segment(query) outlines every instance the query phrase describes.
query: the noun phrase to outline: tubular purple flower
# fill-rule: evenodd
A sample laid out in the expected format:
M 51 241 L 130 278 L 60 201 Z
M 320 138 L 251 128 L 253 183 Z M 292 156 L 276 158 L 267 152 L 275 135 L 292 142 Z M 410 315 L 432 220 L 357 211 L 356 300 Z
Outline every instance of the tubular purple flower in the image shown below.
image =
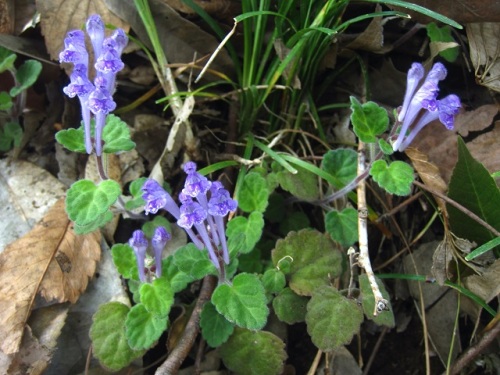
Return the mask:
M 96 114 L 100 113 L 104 114 L 108 114 L 116 108 L 116 104 L 113 100 L 112 97 L 106 89 L 101 87 L 97 87 L 94 91 L 90 93 L 88 100 L 88 105 L 92 113 Z
M 162 272 L 162 254 L 167 242 L 171 239 L 171 236 L 164 227 L 160 226 L 161 227 L 157 227 L 152 238 L 151 242 L 153 249 L 155 261 L 156 269 L 156 276 L 161 278 Z
M 104 23 L 99 15 L 95 14 L 89 17 L 86 23 L 86 29 L 91 41 L 94 51 L 94 59 L 96 59 L 101 55 L 101 51 L 105 34 L 105 27 Z
M 403 151 L 414 138 L 417 133 L 427 124 L 437 118 L 442 118 L 445 125 L 453 122 L 453 117 L 458 111 L 460 105 L 458 97 L 454 96 L 457 100 L 453 100 L 453 102 L 448 102 L 448 99 L 443 103 L 437 99 L 439 89 L 438 85 L 440 81 L 446 78 L 447 72 L 443 64 L 439 63 L 435 63 L 427 75 L 422 85 L 417 89 L 419 83 L 423 74 L 423 68 L 421 64 L 415 63 L 409 71 L 408 76 L 408 84 L 404 100 L 403 105 L 398 116 L 398 122 L 402 123 L 399 134 L 393 144 L 393 150 L 398 151 Z M 449 103 L 450 108 L 448 110 L 444 109 Z
M 193 199 L 188 199 L 180 206 L 180 216 L 177 222 L 179 226 L 184 228 L 189 229 L 194 225 L 203 223 L 207 216 L 207 212 L 199 203 L 192 200 Z
M 111 73 L 115 74 L 124 68 L 124 63 L 121 61 L 120 56 L 116 49 L 111 47 L 105 47 L 102 52 L 98 57 L 95 66 L 96 70 L 106 74 Z M 113 40 L 113 44 L 117 45 L 116 44 Z
M 117 52 L 121 55 L 121 54 L 128 43 L 128 38 L 124 30 L 120 29 L 115 29 L 110 38 L 114 40 L 116 44 L 115 48 Z
M 146 252 L 148 245 L 148 241 L 144 234 L 141 230 L 134 231 L 132 236 L 129 240 L 129 244 L 133 249 L 136 257 L 138 269 L 139 277 L 141 282 L 146 282 L 145 271 L 145 260 Z
M 231 198 L 229 193 L 218 180 L 212 183 L 211 190 L 211 197 L 208 203 L 208 211 L 209 215 L 213 216 L 215 221 L 215 226 L 221 245 L 223 252 L 224 263 L 229 264 L 230 261 L 225 232 L 225 225 L 223 217 L 224 217 L 230 212 L 234 212 L 237 208 L 237 202 Z
M 404 98 L 403 104 L 400 111 L 397 119 L 401 122 L 404 117 L 410 104 L 410 102 L 420 82 L 424 75 L 424 69 L 421 63 L 413 63 L 409 71 L 408 70 L 406 92 Z
M 85 66 L 87 72 L 88 68 L 88 53 L 86 49 L 84 35 L 83 31 L 79 30 L 74 30 L 69 32 L 68 32 L 67 36 L 64 41 L 65 48 L 59 55 L 60 62 L 72 63 L 76 65 L 77 64 L 81 64 Z
M 157 213 L 159 209 L 164 209 L 174 216 L 174 218 L 179 219 L 180 215 L 180 209 L 174 201 L 168 192 L 166 192 L 158 182 L 152 179 L 148 179 L 143 185 L 141 189 L 143 192 L 142 197 L 146 202 L 145 206 L 145 210 L 146 214 L 153 213 L 153 214 Z
M 437 100 L 437 110 L 433 112 L 427 111 L 421 116 L 413 127 L 410 133 L 403 141 L 397 150 L 400 151 L 404 151 L 411 143 L 417 134 L 427 125 L 433 121 L 439 119 L 443 125 L 445 125 L 449 130 L 453 129 L 454 121 L 454 117 L 458 112 L 461 105 L 460 100 L 457 95 L 451 94 L 441 100 Z
M 192 197 L 198 197 L 202 195 L 206 195 L 207 191 L 210 189 L 211 183 L 207 178 L 196 172 L 197 168 L 196 163 L 192 162 L 187 162 L 184 166 L 184 170 L 187 175 L 184 187 L 182 190 L 183 193 Z M 202 197 L 202 201 L 199 202 L 206 207 L 206 197 Z M 204 198 L 205 202 L 202 202 Z

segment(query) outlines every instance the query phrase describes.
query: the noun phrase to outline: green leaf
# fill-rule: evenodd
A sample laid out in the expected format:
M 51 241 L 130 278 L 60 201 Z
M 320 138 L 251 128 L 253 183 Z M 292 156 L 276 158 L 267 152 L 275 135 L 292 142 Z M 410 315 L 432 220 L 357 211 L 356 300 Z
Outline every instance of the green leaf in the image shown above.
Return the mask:
M 298 295 L 289 288 L 284 288 L 273 300 L 272 305 L 278 319 L 290 325 L 304 321 L 306 315 L 309 298 Z
M 369 319 L 374 321 L 377 325 L 383 325 L 392 328 L 395 326 L 395 320 L 392 308 L 389 302 L 389 310 L 385 310 L 381 312 L 376 316 L 373 315 L 374 310 L 375 306 L 375 300 L 372 289 L 369 282 L 368 278 L 366 274 L 359 275 L 359 282 L 362 301 L 362 305 L 365 316 Z M 390 297 L 383 283 L 380 279 L 376 278 L 377 284 L 378 285 L 383 297 L 388 301 L 390 301 Z
M 168 316 L 160 316 L 148 311 L 141 302 L 130 309 L 125 321 L 126 331 L 126 337 L 131 348 L 137 350 L 150 348 L 155 344 L 162 334 L 167 328 L 168 320 Z
M 386 131 L 389 121 L 388 115 L 386 110 L 375 103 L 370 101 L 362 105 L 355 97 L 351 96 L 350 98 L 351 102 L 351 108 L 352 112 L 351 117 L 351 121 L 353 125 L 354 132 L 362 142 L 369 143 L 373 143 L 377 141 L 376 136 L 381 134 Z
M 142 197 L 143 193 L 141 189 L 143 185 L 147 179 L 145 176 L 141 178 L 137 179 L 132 182 L 129 187 L 129 191 L 133 198 L 129 201 L 126 202 L 125 207 L 128 210 L 133 210 L 139 207 L 144 207 L 145 203 L 144 199 Z
M 357 152 L 351 149 L 346 149 L 341 148 L 334 150 L 330 150 L 324 155 L 321 168 L 331 175 L 332 179 L 335 183 L 334 187 L 339 189 L 345 186 L 355 179 L 357 174 Z
M 306 201 L 312 201 L 318 199 L 319 195 L 319 188 L 317 176 L 309 171 L 301 167 L 296 167 L 298 173 L 293 174 L 286 170 L 280 171 L 277 175 L 280 186 L 294 196 Z
M 142 303 L 148 312 L 150 312 L 155 315 L 162 317 L 168 316 L 172 305 L 174 301 L 174 293 L 167 278 L 161 277 L 156 279 L 151 283 L 145 283 L 140 286 L 140 298 Z
M 228 238 L 228 246 L 232 251 L 236 251 L 245 254 L 252 251 L 262 235 L 264 224 L 263 214 L 260 212 L 254 211 L 246 218 L 242 216 L 238 216 L 227 223 L 226 234 Z
M 3 91 L 1 92 L 0 93 L 0 111 L 7 111 L 11 108 L 13 104 L 11 96 L 7 93 L 8 92 Z
M 130 348 L 127 341 L 125 330 L 125 321 L 130 307 L 118 302 L 111 302 L 106 304 L 101 305 L 93 317 L 93 322 L 90 331 L 90 337 L 92 341 L 92 348 L 94 356 L 98 359 L 103 366 L 112 371 L 117 371 L 125 367 L 135 359 L 140 357 L 146 352 L 142 350 L 137 351 Z
M 286 286 L 286 281 L 285 274 L 281 271 L 275 268 L 273 268 L 266 271 L 262 277 L 262 283 L 265 289 L 269 293 L 278 293 Z
M 35 83 L 42 69 L 42 65 L 39 61 L 33 60 L 26 60 L 19 68 L 16 73 L 16 79 L 19 86 L 14 87 L 10 90 L 10 94 L 13 98 L 31 86 Z
M 495 181 L 490 175 L 486 168 L 479 162 L 473 158 L 462 139 L 459 136 L 458 143 L 458 161 L 453 171 L 449 186 L 448 197 L 470 210 L 496 229 L 500 231 L 500 192 Z M 449 204 L 447 206 L 452 231 L 460 237 L 473 241 L 480 245 L 496 237 L 492 233 L 462 212 Z
M 117 199 L 121 192 L 120 186 L 116 181 L 110 180 L 101 181 L 97 186 L 91 180 L 81 180 L 74 183 L 67 192 L 66 203 L 66 210 L 70 219 L 78 225 L 84 225 L 89 224 L 98 219 L 100 215 L 104 214 Z
M 217 275 L 217 270 L 210 260 L 206 249 L 200 251 L 193 243 L 189 243 L 177 250 L 173 256 L 173 259 L 177 267 L 183 272 L 191 276 L 196 280 L 198 280 L 210 274 Z
M 358 214 L 356 209 L 349 207 L 341 211 L 333 210 L 327 213 L 325 220 L 325 230 L 329 233 L 333 240 L 339 242 L 344 247 L 352 246 L 358 239 Z
M 357 304 L 355 300 L 348 299 L 343 296 L 334 288 L 330 286 L 323 286 L 317 289 L 308 303 L 306 318 L 307 330 L 314 344 L 322 351 L 333 351 L 350 342 L 354 334 L 358 332 L 363 319 L 363 313 L 361 309 Z
M 137 263 L 136 257 L 132 248 L 127 244 L 114 244 L 111 250 L 113 261 L 118 271 L 124 278 L 128 279 L 139 280 L 138 272 Z
M 218 313 L 215 307 L 211 302 L 206 302 L 200 315 L 200 324 L 203 337 L 209 346 L 215 348 L 226 342 L 233 332 L 234 330 L 234 325 L 227 320 L 224 316 Z
M 63 146 L 67 149 L 73 152 L 86 153 L 86 150 L 84 142 L 84 131 L 83 127 L 76 129 L 70 128 L 72 129 L 61 130 L 56 133 L 55 137 L 57 142 Z
M 226 343 L 219 348 L 219 352 L 223 361 L 227 368 L 241 375 L 275 375 L 282 374 L 284 363 L 287 357 L 284 342 L 279 338 L 270 332 L 260 331 L 255 332 L 239 328 L 236 328 L 234 332 Z
M 11 51 L 5 48 L 0 46 L 0 73 L 2 73 L 8 70 L 10 70 L 14 69 L 14 63 L 17 57 L 17 55 Z
M 169 282 L 174 293 L 176 293 L 185 289 L 189 283 L 195 281 L 195 278 L 181 271 L 175 263 L 173 255 L 163 259 L 162 262 L 162 271 L 163 275 Z
M 217 287 L 214 292 L 211 299 L 217 310 L 221 314 L 229 321 L 241 327 L 256 330 L 263 328 L 267 321 L 269 311 L 266 304 L 266 299 L 264 287 L 257 276 L 252 274 L 240 273 L 233 280 L 233 285 L 222 284 Z
M 237 198 L 239 208 L 245 212 L 251 213 L 249 212 L 255 211 L 264 212 L 268 204 L 269 191 L 267 185 L 266 179 L 259 174 L 254 172 L 250 172 L 245 177 Z
M 3 128 L 4 129 L 0 128 L 0 151 L 6 151 L 10 150 L 13 146 L 18 147 L 20 144 L 23 134 L 23 130 L 21 126 L 17 123 L 13 122 L 8 122 L 4 124 Z
M 142 228 L 141 228 L 145 234 L 146 238 L 152 238 L 156 229 L 157 228 L 161 226 L 165 228 L 167 232 L 172 233 L 171 224 L 165 217 L 161 216 L 155 216 L 154 219 L 143 224 Z
M 411 190 L 411 186 L 414 179 L 414 170 L 410 165 L 402 161 L 394 161 L 388 166 L 385 160 L 376 160 L 370 169 L 370 174 L 375 182 L 389 193 L 401 196 L 406 196 L 410 194 Z
M 301 211 L 292 211 L 291 213 L 287 213 L 285 217 L 279 224 L 279 232 L 285 237 L 289 232 L 294 231 L 298 231 L 302 229 L 309 228 L 311 225 L 309 217 L 305 212 Z
M 131 140 L 130 131 L 127 124 L 118 117 L 110 113 L 106 118 L 106 126 L 104 127 L 102 137 L 105 143 L 104 145 L 103 152 L 108 153 L 114 153 L 122 151 L 130 151 L 135 147 L 135 143 Z
M 394 151 L 391 145 L 385 140 L 381 138 L 378 142 L 380 150 L 386 155 L 391 155 L 395 152 Z
M 431 42 L 439 42 L 443 43 L 456 42 L 452 35 L 450 26 L 445 25 L 441 28 L 437 26 L 436 22 L 430 22 L 426 27 L 428 36 Z M 449 48 L 440 52 L 439 51 L 439 55 L 449 62 L 454 62 L 457 58 L 459 54 L 459 50 L 458 45 L 457 47 Z
M 274 265 L 279 269 L 283 269 L 284 263 L 287 259 L 291 259 L 289 278 L 289 285 L 296 294 L 310 296 L 315 289 L 323 285 L 330 285 L 330 279 L 338 276 L 343 272 L 344 262 L 343 256 L 338 247 L 327 235 L 313 229 L 305 229 L 298 232 L 292 232 L 288 234 L 286 238 L 278 240 L 275 248 L 272 252 L 272 260 Z
M 79 225 L 75 222 L 73 226 L 73 231 L 78 235 L 90 233 L 102 227 L 113 219 L 114 216 L 112 212 L 108 210 L 103 214 L 99 215 L 94 221 L 88 224 L 83 225 Z

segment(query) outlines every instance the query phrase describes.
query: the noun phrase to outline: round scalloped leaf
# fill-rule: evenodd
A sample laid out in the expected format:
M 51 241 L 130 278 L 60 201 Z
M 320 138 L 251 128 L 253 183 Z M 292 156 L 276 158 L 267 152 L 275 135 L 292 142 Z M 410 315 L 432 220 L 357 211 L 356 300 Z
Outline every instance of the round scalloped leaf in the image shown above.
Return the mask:
M 226 234 L 228 238 L 228 246 L 232 253 L 233 251 L 245 254 L 251 252 L 255 247 L 255 246 L 262 236 L 264 225 L 263 213 L 255 211 L 250 214 L 248 218 L 241 216 L 236 217 L 227 223 Z
M 333 210 L 327 213 L 325 217 L 325 230 L 329 233 L 333 240 L 339 242 L 344 247 L 352 246 L 358 239 L 358 213 L 354 208 L 348 207 L 341 211 Z
M 386 110 L 374 102 L 369 101 L 369 102 L 362 104 L 354 97 L 350 96 L 351 104 L 351 108 L 352 112 L 351 117 L 351 121 L 353 125 L 353 130 L 362 142 L 369 143 L 373 143 L 377 141 L 376 136 L 385 132 L 389 123 L 389 118 Z
M 219 348 L 219 352 L 224 363 L 229 369 L 241 375 L 275 375 L 282 373 L 284 362 L 287 357 L 285 350 L 285 345 L 283 341 L 272 333 L 264 331 L 259 331 L 255 332 L 239 328 L 236 328 L 234 332 L 226 343 Z
M 331 175 L 333 180 L 335 183 L 335 187 L 339 189 L 343 187 L 355 179 L 357 171 L 357 152 L 351 149 L 338 148 L 340 149 L 330 150 L 324 155 L 321 168 Z
M 114 264 L 118 271 L 124 278 L 129 279 L 139 280 L 137 262 L 136 257 L 132 248 L 127 244 L 115 244 L 111 249 L 112 256 Z
M 194 282 L 195 278 L 181 271 L 175 263 L 173 259 L 173 255 L 163 259 L 162 262 L 162 269 L 163 273 L 162 277 L 166 277 L 169 282 L 174 293 L 176 293 L 186 288 L 189 283 Z
M 66 210 L 70 219 L 78 225 L 83 226 L 89 224 L 98 219 L 100 215 L 104 214 L 117 199 L 121 193 L 120 185 L 116 181 L 110 180 L 101 181 L 97 186 L 91 180 L 81 180 L 74 183 L 67 192 L 66 201 Z
M 104 226 L 113 219 L 114 215 L 109 209 L 107 211 L 100 215 L 92 222 L 88 224 L 83 225 L 79 225 L 76 223 L 74 223 L 73 228 L 74 233 L 79 235 L 84 234 L 90 233 Z
M 108 153 L 114 153 L 122 151 L 130 151 L 135 147 L 135 143 L 131 140 L 130 131 L 127 124 L 118 117 L 110 113 L 106 118 L 106 126 L 104 127 L 102 137 L 105 143 L 104 145 L 103 152 Z
M 259 174 L 254 172 L 250 172 L 245 177 L 242 185 L 239 191 L 237 201 L 238 199 L 238 207 L 243 211 L 249 213 L 253 211 L 265 212 L 268 202 L 269 192 L 266 179 Z
M 130 347 L 136 350 L 145 349 L 149 349 L 155 344 L 162 334 L 167 328 L 168 320 L 168 316 L 159 316 L 147 311 L 146 307 L 141 302 L 130 309 L 125 321 L 126 331 L 126 335 Z
M 389 309 L 381 312 L 376 316 L 373 315 L 374 310 L 375 306 L 375 300 L 372 289 L 369 282 L 368 278 L 366 274 L 363 274 L 359 276 L 360 293 L 361 292 L 363 310 L 367 318 L 374 321 L 377 325 L 383 325 L 392 328 L 395 326 L 395 320 L 393 311 L 389 302 Z M 377 284 L 378 285 L 383 297 L 388 301 L 390 301 L 390 297 L 383 283 L 380 279 L 376 278 Z
M 233 332 L 234 330 L 234 325 L 227 320 L 224 316 L 217 312 L 216 308 L 211 302 L 207 302 L 204 306 L 200 318 L 200 324 L 203 337 L 209 346 L 215 348 L 226 342 Z
M 295 293 L 289 288 L 285 288 L 274 298 L 272 303 L 275 313 L 279 320 L 291 325 L 300 322 L 304 322 L 307 310 L 308 297 L 300 296 Z
M 394 161 L 388 166 L 385 160 L 376 160 L 370 169 L 370 174 L 375 182 L 389 193 L 401 196 L 406 196 L 410 194 L 412 182 L 414 181 L 414 170 L 410 165 L 402 161 Z
M 342 273 L 344 266 L 344 258 L 337 245 L 330 239 L 328 235 L 313 229 L 305 229 L 297 232 L 290 232 L 286 238 L 278 240 L 275 248 L 272 252 L 272 261 L 275 266 L 279 266 L 278 262 L 286 257 L 292 260 L 289 273 L 289 285 L 297 294 L 301 295 L 310 296 L 315 289 L 323 285 L 329 285 L 331 278 L 335 278 Z
M 307 330 L 314 344 L 322 351 L 333 351 L 350 342 L 354 334 L 358 332 L 363 319 L 363 313 L 361 309 L 354 300 L 347 299 L 343 296 L 334 288 L 330 286 L 324 286 L 316 290 L 308 304 L 306 318 Z
M 140 290 L 140 299 L 147 311 L 159 316 L 162 317 L 168 316 L 172 305 L 174 301 L 174 292 L 173 292 L 169 282 L 165 277 L 155 279 L 151 284 L 146 283 L 141 285 Z
M 262 329 L 266 323 L 269 311 L 267 305 L 267 301 L 264 288 L 258 277 L 252 274 L 241 273 L 234 278 L 232 285 L 222 284 L 217 287 L 212 296 L 211 300 L 218 312 L 224 316 L 229 321 L 241 327 L 255 330 Z
M 55 136 L 57 142 L 67 149 L 73 152 L 86 153 L 86 150 L 84 142 L 84 132 L 83 127 L 76 129 L 72 128 L 58 131 Z
M 11 51 L 1 46 L 0 47 L 0 73 L 4 73 L 3 72 L 14 68 L 14 63 L 17 57 L 17 55 Z
M 205 250 L 199 250 L 193 243 L 189 243 L 182 247 L 175 252 L 173 256 L 173 259 L 177 267 L 183 272 L 191 276 L 196 280 L 202 279 L 204 277 L 209 274 L 216 275 L 218 274 L 216 269 L 209 258 L 208 252 Z
M 319 195 L 318 177 L 313 173 L 301 167 L 296 167 L 298 173 L 293 174 L 286 170 L 280 171 L 277 175 L 280 186 L 294 196 L 305 201 L 312 201 L 318 199 Z
M 92 341 L 93 353 L 103 366 L 112 371 L 117 371 L 125 367 L 135 359 L 142 356 L 145 351 L 141 350 L 137 351 L 130 348 L 126 337 L 125 328 L 125 321 L 130 307 L 118 302 L 111 302 L 106 304 L 101 305 L 93 317 L 93 322 L 90 331 L 90 337 Z
M 278 293 L 285 287 L 286 283 L 286 278 L 284 273 L 276 268 L 273 268 L 268 270 L 263 274 L 262 279 L 262 283 L 265 289 L 269 293 Z
M 35 83 L 42 69 L 42 65 L 39 61 L 35 60 L 26 60 L 19 68 L 16 72 L 16 77 L 17 85 L 10 90 L 10 94 L 13 98 L 18 95 L 23 91 L 27 89 Z

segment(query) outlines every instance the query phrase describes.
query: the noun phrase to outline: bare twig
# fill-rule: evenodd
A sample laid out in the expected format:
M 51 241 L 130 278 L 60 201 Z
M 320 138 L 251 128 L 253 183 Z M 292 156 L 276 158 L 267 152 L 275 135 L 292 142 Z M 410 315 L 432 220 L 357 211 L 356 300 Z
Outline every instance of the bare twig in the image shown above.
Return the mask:
M 357 187 L 358 211 L 358 221 L 359 249 L 360 251 L 358 259 L 359 265 L 365 270 L 375 299 L 375 303 L 373 315 L 376 316 L 383 311 L 388 309 L 389 303 L 382 295 L 379 288 L 374 275 L 369 257 L 368 244 L 367 222 L 368 212 L 366 200 L 366 187 L 365 180 L 362 178 Z M 365 143 L 360 141 L 358 147 L 358 168 L 357 172 L 358 176 L 366 174 L 365 147 Z
M 447 203 L 453 206 L 459 210 L 484 227 L 496 236 L 500 238 L 500 232 L 493 227 L 471 211 L 457 202 L 451 199 L 445 195 L 435 190 L 430 188 L 424 184 L 418 181 L 414 181 L 413 184 L 429 192 L 439 198 L 443 199 Z
M 202 287 L 197 301 L 190 318 L 176 346 L 172 351 L 164 363 L 156 370 L 155 375 L 175 375 L 189 353 L 194 343 L 199 332 L 199 320 L 202 309 L 205 303 L 210 300 L 213 291 L 215 287 L 216 281 L 215 276 L 206 276 L 203 281 Z
M 469 347 L 455 362 L 451 368 L 449 369 L 448 374 L 453 375 L 459 374 L 462 370 L 480 354 L 485 348 L 491 344 L 500 333 L 500 322 L 498 314 L 495 319 L 491 328 L 485 332 L 480 341 L 474 345 Z

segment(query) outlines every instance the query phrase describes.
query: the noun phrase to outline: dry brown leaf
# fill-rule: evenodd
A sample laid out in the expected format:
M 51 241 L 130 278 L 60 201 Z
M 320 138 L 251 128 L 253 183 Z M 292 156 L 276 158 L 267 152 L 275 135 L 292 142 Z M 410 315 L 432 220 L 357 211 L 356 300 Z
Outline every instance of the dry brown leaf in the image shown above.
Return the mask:
M 11 34 L 14 30 L 14 24 L 15 4 L 13 0 L 0 0 L 0 33 L 5 34 Z
M 411 159 L 413 165 L 424 183 L 431 189 L 443 194 L 446 194 L 447 186 L 441 175 L 438 167 L 434 164 L 428 161 L 427 155 L 412 147 L 410 147 L 405 150 L 407 156 Z M 442 199 L 435 197 L 436 201 L 443 213 L 446 213 L 446 204 Z
M 474 110 L 465 112 L 457 116 L 454 126 L 456 130 L 461 136 L 466 137 L 469 135 L 469 132 L 481 131 L 483 130 L 492 124 L 494 118 L 498 112 L 499 108 L 497 104 L 488 104 L 480 107 Z
M 480 23 L 473 23 L 466 25 L 466 28 L 470 51 L 470 57 L 475 70 L 476 82 L 500 93 L 500 23 L 484 22 Z
M 59 53 L 63 48 L 63 42 L 67 32 L 74 29 L 81 29 L 90 15 L 95 14 L 99 14 L 105 23 L 121 28 L 128 32 L 129 28 L 127 24 L 111 12 L 105 4 L 104 0 L 37 0 L 36 3 L 38 12 L 40 13 L 40 21 L 42 32 L 44 36 L 47 49 L 50 55 L 54 60 L 58 60 Z
M 93 276 L 96 267 L 96 263 L 100 257 L 100 233 L 96 232 L 82 236 L 76 236 L 70 226 L 70 222 L 64 210 L 64 200 L 60 199 L 34 228 L 23 237 L 7 246 L 0 257 L 0 335 L 3 339 L 0 343 L 0 349 L 7 354 L 12 354 L 19 350 L 24 328 L 34 303 L 36 294 L 39 290 L 46 300 L 56 300 L 60 302 L 75 302 L 88 285 L 88 278 Z
M 500 150 L 499 146 L 500 134 L 500 121 L 496 121 L 493 129 L 487 133 L 482 134 L 470 142 L 467 143 L 467 146 L 472 155 L 483 164 L 490 173 L 500 171 Z
M 346 47 L 347 49 L 356 50 L 361 50 L 368 51 L 376 53 L 384 53 L 385 49 L 384 48 L 383 23 L 383 17 L 374 17 L 366 29 L 350 43 Z M 375 10 L 377 12 L 381 11 L 381 7 L 378 3 Z
M 34 337 L 29 326 L 25 326 L 22 342 L 21 349 L 15 356 L 6 374 L 11 375 L 41 375 L 47 367 L 51 358 L 51 351 L 39 342 L 36 337 Z

